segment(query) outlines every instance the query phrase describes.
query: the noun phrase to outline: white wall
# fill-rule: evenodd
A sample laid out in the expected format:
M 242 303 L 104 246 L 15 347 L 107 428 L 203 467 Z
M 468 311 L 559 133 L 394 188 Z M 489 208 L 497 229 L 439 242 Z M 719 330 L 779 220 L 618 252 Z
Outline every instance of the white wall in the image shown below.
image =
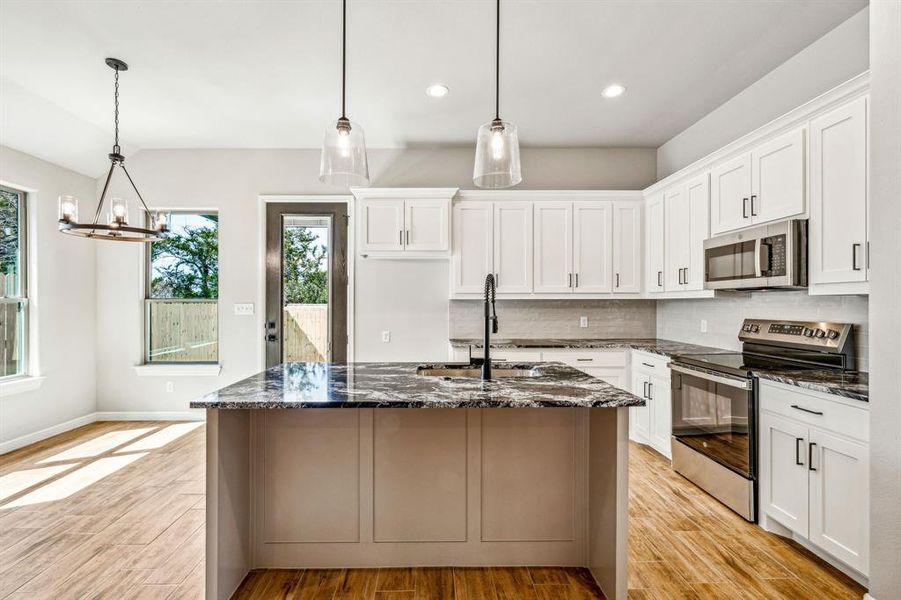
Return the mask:
M 131 367 L 142 360 L 141 248 L 110 244 L 98 245 L 98 324 L 98 411 L 183 411 L 191 398 L 257 372 L 261 364 L 260 332 L 257 318 L 233 316 L 232 304 L 252 301 L 262 308 L 258 291 L 263 275 L 260 268 L 261 215 L 258 197 L 262 194 L 336 194 L 336 190 L 318 183 L 319 150 L 144 150 L 128 160 L 129 169 L 148 202 L 155 207 L 217 209 L 220 216 L 220 377 L 138 378 Z M 445 360 L 447 351 L 449 266 L 447 262 L 359 260 L 355 260 L 355 360 Z M 655 181 L 655 151 L 651 149 L 522 149 L 524 181 L 521 189 L 640 189 Z M 419 148 L 404 150 L 371 150 L 369 156 L 373 187 L 471 187 L 473 148 Z M 391 330 L 391 343 L 381 343 L 381 331 Z M 166 381 L 174 381 L 174 393 L 165 392 Z M 124 189 L 120 180 L 112 193 Z
M 869 9 L 865 8 L 682 132 L 657 149 L 657 179 L 662 179 L 732 141 L 866 70 L 869 65 L 868 38 Z
M 32 364 L 32 370 L 46 378 L 38 390 L 3 397 L 0 391 L 0 448 L 9 447 L 12 441 L 93 413 L 95 409 L 95 305 L 96 291 L 94 242 L 61 234 L 57 228 L 57 198 L 62 193 L 77 195 L 89 200 L 82 210 L 90 213 L 95 184 L 93 179 L 0 145 L 0 180 L 5 185 L 26 190 L 29 228 L 29 289 L 31 318 Z
M 806 291 L 775 291 L 753 293 L 749 298 L 746 294 L 728 295 L 707 299 L 683 300 L 662 300 L 657 302 L 657 337 L 740 351 L 741 345 L 737 337 L 742 321 L 746 318 L 779 318 L 793 320 L 816 320 L 854 323 L 855 345 L 860 370 L 868 370 L 868 351 L 869 338 L 868 315 L 868 299 L 864 296 L 808 296 Z M 708 333 L 700 333 L 700 319 L 707 320 Z
M 897 261 L 901 253 L 901 205 L 898 201 L 898 191 L 901 187 L 901 3 L 896 0 L 875 0 L 872 4 L 871 53 L 872 58 L 870 111 L 871 127 L 870 157 L 871 249 L 871 288 L 870 317 L 872 325 L 871 345 L 872 367 L 870 406 L 871 443 L 870 447 L 871 523 L 870 572 L 870 594 L 877 600 L 888 600 L 898 597 L 901 589 L 901 433 L 901 354 L 898 347 L 901 331 L 898 300 L 901 295 L 901 270 Z

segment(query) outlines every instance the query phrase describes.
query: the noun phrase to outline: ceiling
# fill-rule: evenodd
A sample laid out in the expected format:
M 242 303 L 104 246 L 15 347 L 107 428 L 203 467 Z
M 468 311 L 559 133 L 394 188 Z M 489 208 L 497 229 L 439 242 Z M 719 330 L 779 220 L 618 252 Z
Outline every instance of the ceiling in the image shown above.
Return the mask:
M 104 169 L 112 132 L 112 73 L 103 63 L 104 56 L 122 57 L 132 68 L 121 76 L 122 144 L 128 154 L 142 148 L 318 148 L 326 124 L 340 114 L 340 2 L 336 0 L 279 1 L 157 0 L 1 0 L 0 5 L 0 143 L 95 176 Z M 521 143 L 530 146 L 659 146 L 865 6 L 867 0 L 503 0 L 502 5 L 501 116 L 519 125 Z M 365 128 L 368 147 L 473 144 L 478 126 L 493 117 L 494 3 L 490 0 L 350 0 L 348 10 L 348 116 Z M 599 92 L 613 81 L 627 85 L 626 95 L 610 101 Z M 423 90 L 436 81 L 449 86 L 450 94 L 441 100 L 427 97 Z

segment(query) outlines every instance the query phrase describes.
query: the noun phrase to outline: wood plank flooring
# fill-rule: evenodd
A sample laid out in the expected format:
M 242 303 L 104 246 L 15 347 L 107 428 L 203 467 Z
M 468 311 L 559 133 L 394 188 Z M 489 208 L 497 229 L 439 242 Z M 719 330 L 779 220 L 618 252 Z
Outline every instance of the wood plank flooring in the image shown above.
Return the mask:
M 92 424 L 0 457 L 0 599 L 201 599 L 204 591 L 204 428 L 188 424 L 128 422 Z M 661 456 L 642 446 L 632 445 L 630 467 L 630 599 L 860 599 L 866 590 L 801 547 L 747 523 L 675 473 Z M 251 572 L 235 597 L 240 599 L 349 600 L 536 600 L 601 598 L 585 570 L 554 568 L 445 569 L 315 570 L 271 570 Z

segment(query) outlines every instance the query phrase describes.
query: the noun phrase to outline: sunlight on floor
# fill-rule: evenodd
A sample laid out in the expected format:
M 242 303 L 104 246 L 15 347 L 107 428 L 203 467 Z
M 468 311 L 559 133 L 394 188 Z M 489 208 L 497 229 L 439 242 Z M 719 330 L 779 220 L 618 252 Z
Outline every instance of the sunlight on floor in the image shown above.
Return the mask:
M 33 486 L 77 465 L 69 464 L 65 464 L 25 470 L 20 471 L 16 471 L 0 477 L 0 500 L 10 497 L 28 488 Z
M 117 454 L 129 452 L 153 450 L 158 449 L 203 425 L 203 421 L 179 423 L 165 428 L 116 451 Z
M 156 429 L 155 427 L 149 427 L 110 432 L 102 435 L 38 462 L 38 464 L 67 461 L 92 457 L 100 455 Z
M 119 456 L 108 457 L 97 460 L 41 487 L 1 507 L 0 510 L 65 499 L 148 454 L 138 453 Z

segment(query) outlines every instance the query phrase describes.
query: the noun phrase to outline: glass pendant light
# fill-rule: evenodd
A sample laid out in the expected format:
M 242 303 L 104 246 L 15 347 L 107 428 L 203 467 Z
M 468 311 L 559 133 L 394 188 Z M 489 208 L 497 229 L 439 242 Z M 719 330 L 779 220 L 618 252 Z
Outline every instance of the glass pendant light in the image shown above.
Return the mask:
M 473 181 L 476 186 L 482 188 L 505 188 L 514 186 L 522 181 L 517 127 L 513 124 L 502 120 L 499 116 L 500 11 L 500 0 L 496 0 L 497 15 L 496 24 L 496 114 L 492 121 L 481 126 L 478 131 Z
M 79 198 L 69 195 L 60 195 L 58 207 L 58 224 L 60 232 L 86 238 L 134 242 L 151 242 L 165 238 L 168 234 L 168 215 L 163 212 L 152 213 L 147 206 L 125 166 L 125 158 L 121 153 L 119 142 L 119 72 L 128 70 L 128 65 L 121 60 L 114 58 L 106 58 L 105 63 L 115 71 L 114 95 L 115 111 L 115 136 L 112 151 L 108 156 L 111 163 L 93 221 L 85 223 L 79 223 Z M 129 201 L 123 198 L 112 198 L 109 204 L 106 224 L 100 221 L 111 178 L 116 167 L 122 168 L 139 202 L 139 214 L 146 217 L 147 227 L 129 224 Z
M 369 185 L 368 163 L 363 128 L 358 124 L 350 121 L 345 115 L 346 61 L 346 0 L 343 0 L 342 11 L 342 68 L 341 117 L 328 125 L 326 130 L 321 154 L 320 181 L 327 184 L 344 187 Z

